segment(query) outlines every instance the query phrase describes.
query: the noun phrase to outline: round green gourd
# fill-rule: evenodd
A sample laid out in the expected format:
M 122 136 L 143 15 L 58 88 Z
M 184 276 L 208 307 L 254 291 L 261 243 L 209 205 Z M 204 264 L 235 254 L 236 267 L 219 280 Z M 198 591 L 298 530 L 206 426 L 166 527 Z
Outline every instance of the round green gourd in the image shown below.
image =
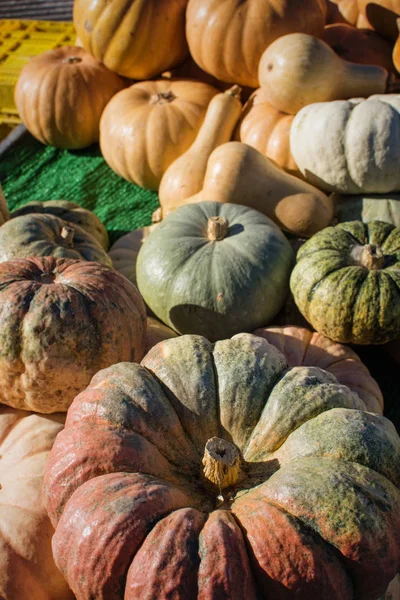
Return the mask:
M 353 221 L 326 228 L 315 235 L 300 248 L 297 255 L 297 263 L 291 275 L 290 286 L 297 306 L 306 319 L 317 331 L 338 342 L 360 344 L 382 344 L 400 336 L 400 230 L 387 223 L 376 221 L 365 224 L 359 221 Z
M 243 206 L 213 202 L 203 202 L 184 206 L 169 215 L 151 234 L 141 247 L 137 261 L 137 280 L 139 289 L 146 303 L 159 319 L 181 334 L 194 333 L 205 336 L 212 341 L 228 337 L 240 332 L 253 330 L 257 327 L 269 323 L 282 307 L 288 293 L 290 272 L 294 263 L 294 253 L 284 235 L 270 219 L 257 211 Z

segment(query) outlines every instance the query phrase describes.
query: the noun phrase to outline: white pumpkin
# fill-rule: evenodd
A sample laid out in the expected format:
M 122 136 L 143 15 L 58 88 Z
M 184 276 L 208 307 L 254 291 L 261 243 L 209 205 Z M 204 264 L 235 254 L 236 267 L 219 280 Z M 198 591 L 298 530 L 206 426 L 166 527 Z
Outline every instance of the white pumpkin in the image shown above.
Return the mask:
M 356 99 L 317 103 L 306 106 L 296 115 L 292 125 L 290 138 L 291 152 L 299 169 L 308 182 L 323 190 L 346 194 L 383 194 L 400 190 L 400 170 L 399 166 L 400 146 L 400 95 L 394 94 L 372 96 L 366 99 Z

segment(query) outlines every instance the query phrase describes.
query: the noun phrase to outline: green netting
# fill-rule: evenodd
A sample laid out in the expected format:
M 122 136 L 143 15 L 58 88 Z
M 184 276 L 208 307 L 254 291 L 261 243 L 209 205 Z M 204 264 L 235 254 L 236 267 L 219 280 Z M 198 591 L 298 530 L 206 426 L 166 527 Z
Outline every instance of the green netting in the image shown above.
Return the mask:
M 10 211 L 15 209 L 30 201 L 61 199 L 73 201 L 95 212 L 107 228 L 112 242 L 125 233 L 140 227 L 151 224 L 151 214 L 158 206 L 158 198 L 156 193 L 143 189 L 120 178 L 106 164 L 97 145 L 84 150 L 77 151 L 59 150 L 42 144 L 29 136 L 25 136 L 22 142 L 9 150 L 0 158 L 0 180 Z

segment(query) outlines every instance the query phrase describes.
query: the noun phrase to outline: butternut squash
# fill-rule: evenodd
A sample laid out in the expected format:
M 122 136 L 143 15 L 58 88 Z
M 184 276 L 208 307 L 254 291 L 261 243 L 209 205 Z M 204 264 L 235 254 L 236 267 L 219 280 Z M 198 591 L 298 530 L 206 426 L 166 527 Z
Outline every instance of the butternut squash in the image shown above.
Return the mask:
M 226 92 L 218 94 L 212 99 L 207 110 L 205 118 L 196 138 L 190 148 L 169 166 L 162 178 L 159 190 L 159 198 L 161 205 L 175 204 L 181 202 L 202 190 L 208 160 L 213 150 L 220 145 L 230 140 L 241 113 L 242 105 L 240 101 L 240 95 L 241 87 L 234 86 Z
M 217 147 L 212 153 L 208 161 L 202 191 L 190 198 L 174 204 L 165 204 L 154 216 L 155 221 L 159 220 L 160 216 L 164 217 L 181 205 L 213 200 L 222 203 L 234 203 L 250 207 L 263 213 L 284 229 L 296 235 L 307 237 L 329 225 L 333 217 L 333 203 L 323 192 L 303 181 L 286 173 L 256 149 L 239 142 L 228 142 Z
M 383 67 L 357 64 L 348 62 L 339 57 L 326 43 L 316 37 L 305 34 L 296 33 L 284 36 L 275 41 L 264 53 L 259 64 L 259 77 L 261 85 L 265 90 L 268 101 L 279 110 L 291 114 L 295 114 L 305 106 L 313 103 L 357 97 L 367 97 L 374 94 L 383 94 L 389 91 L 392 85 L 388 72 Z

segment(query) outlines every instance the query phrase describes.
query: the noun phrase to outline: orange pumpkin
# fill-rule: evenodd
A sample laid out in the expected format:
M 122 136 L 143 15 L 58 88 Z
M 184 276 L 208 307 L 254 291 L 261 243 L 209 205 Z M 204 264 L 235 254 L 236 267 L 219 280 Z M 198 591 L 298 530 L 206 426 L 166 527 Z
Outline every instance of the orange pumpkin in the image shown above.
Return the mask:
M 112 96 L 124 88 L 124 81 L 81 48 L 70 46 L 50 50 L 31 59 L 22 70 L 15 89 L 15 102 L 20 116 L 25 126 L 33 136 L 43 143 L 66 149 L 74 149 L 86 147 L 99 140 L 99 125 L 101 114 Z
M 185 11 L 188 0 L 74 0 L 74 23 L 81 43 L 89 52 L 113 71 L 132 79 L 144 80 L 157 75 L 181 62 L 187 53 L 187 45 L 185 37 Z
M 244 107 L 242 112 L 242 116 L 237 128 L 235 137 L 242 142 L 255 148 L 263 154 L 274 161 L 281 167 L 293 175 L 301 176 L 299 171 L 290 151 L 290 132 L 291 126 L 294 116 L 282 112 L 278 110 L 269 103 L 266 98 L 266 94 L 264 88 L 259 88 L 252 95 Z
M 104 110 L 100 125 L 100 147 L 106 162 L 120 176 L 145 188 L 157 190 L 162 177 L 169 165 L 188 149 L 196 137 L 205 116 L 210 100 L 219 91 L 205 83 L 188 80 L 166 80 L 146 81 L 135 84 L 116 95 Z
M 189 0 L 187 10 L 186 33 L 191 55 L 200 67 L 220 80 L 254 88 L 259 87 L 258 74 L 258 64 L 265 48 L 280 36 L 293 32 L 301 32 L 317 35 L 322 34 L 326 13 L 325 0 L 246 0 L 242 1 L 234 0 Z

